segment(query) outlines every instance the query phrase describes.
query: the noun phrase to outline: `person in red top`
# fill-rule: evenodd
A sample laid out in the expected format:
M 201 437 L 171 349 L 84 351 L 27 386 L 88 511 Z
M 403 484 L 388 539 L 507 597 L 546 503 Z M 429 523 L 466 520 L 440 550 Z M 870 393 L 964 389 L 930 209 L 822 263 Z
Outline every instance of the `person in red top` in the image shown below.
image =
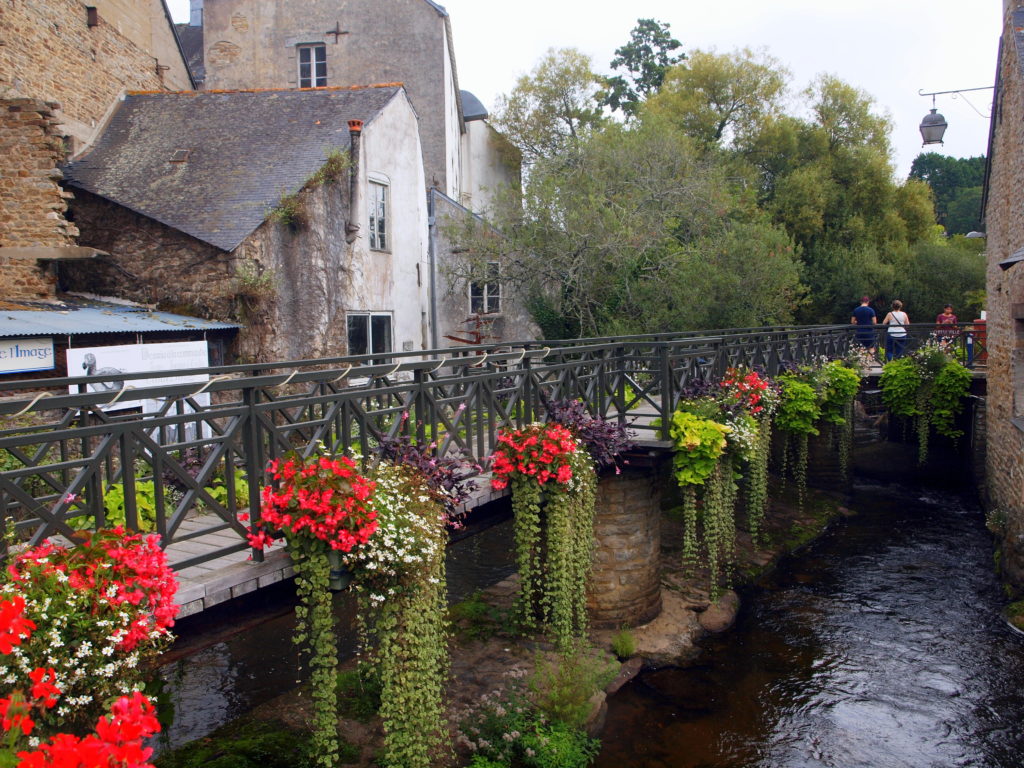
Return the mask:
M 953 306 L 947 303 L 944 307 L 943 312 L 936 316 L 936 322 L 937 328 L 935 334 L 938 339 L 943 342 L 947 342 L 958 334 L 958 330 L 957 326 L 958 320 L 957 316 L 953 312 Z

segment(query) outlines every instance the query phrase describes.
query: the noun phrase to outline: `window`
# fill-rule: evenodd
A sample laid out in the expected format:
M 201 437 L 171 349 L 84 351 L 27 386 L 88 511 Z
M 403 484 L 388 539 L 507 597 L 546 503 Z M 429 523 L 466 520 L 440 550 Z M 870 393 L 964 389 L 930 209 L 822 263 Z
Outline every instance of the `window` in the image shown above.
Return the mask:
M 388 213 L 388 188 L 386 184 L 372 181 L 369 184 L 369 233 L 370 248 L 376 250 L 389 250 L 387 223 Z
M 488 262 L 487 267 L 486 280 L 482 282 L 471 282 L 470 287 L 470 312 L 482 314 L 500 312 L 500 283 L 499 278 L 500 266 L 498 262 Z
M 384 354 L 392 352 L 392 320 L 390 314 L 359 314 L 349 313 L 347 317 L 348 355 Z
M 298 84 L 300 88 L 322 87 L 327 85 L 326 45 L 322 44 L 298 45 Z

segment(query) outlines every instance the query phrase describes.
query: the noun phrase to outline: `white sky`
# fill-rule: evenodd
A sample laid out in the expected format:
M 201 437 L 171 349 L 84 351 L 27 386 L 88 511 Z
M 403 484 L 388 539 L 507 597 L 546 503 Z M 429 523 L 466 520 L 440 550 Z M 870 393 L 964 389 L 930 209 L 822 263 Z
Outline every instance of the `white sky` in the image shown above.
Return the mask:
M 791 70 L 793 91 L 800 91 L 818 74 L 826 71 L 868 92 L 894 120 L 892 139 L 899 177 L 905 176 L 914 157 L 922 150 L 918 125 L 932 103 L 917 93 L 993 85 L 1003 0 L 722 0 L 640 0 L 631 3 L 606 0 L 521 0 L 500 4 L 491 0 L 439 0 L 451 14 L 460 87 L 472 91 L 490 109 L 498 95 L 510 91 L 519 75 L 529 72 L 548 47 L 575 47 L 592 57 L 596 72 L 607 73 L 616 48 L 625 43 L 638 18 L 651 18 L 668 23 L 685 50 L 700 48 L 726 52 L 740 47 L 765 48 Z M 949 124 L 944 146 L 934 145 L 929 149 L 960 157 L 985 154 L 989 124 L 959 96 L 939 96 L 936 105 Z M 991 90 L 965 94 L 986 119 L 990 112 Z M 168 0 L 176 22 L 188 20 L 188 0 Z

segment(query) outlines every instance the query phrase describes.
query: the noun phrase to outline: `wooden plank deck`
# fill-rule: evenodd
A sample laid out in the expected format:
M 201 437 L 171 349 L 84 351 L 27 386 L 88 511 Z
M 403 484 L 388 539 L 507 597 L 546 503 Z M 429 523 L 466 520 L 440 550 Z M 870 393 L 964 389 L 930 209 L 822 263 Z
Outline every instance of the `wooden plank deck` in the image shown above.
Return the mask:
M 190 566 L 177 572 L 179 583 L 177 599 L 181 607 L 179 618 L 194 615 L 219 604 L 293 577 L 294 573 L 291 562 L 282 540 L 265 552 L 263 562 L 251 561 L 249 549 L 226 555 L 199 565 Z M 215 551 L 238 542 L 238 537 L 229 532 L 223 531 L 172 544 L 165 549 L 171 565 L 191 559 L 199 555 Z M 508 495 L 508 490 L 495 490 L 490 487 L 489 475 L 481 476 L 478 488 L 462 506 L 467 511 Z M 180 532 L 186 533 L 214 526 L 220 519 L 213 515 L 203 515 L 183 522 Z

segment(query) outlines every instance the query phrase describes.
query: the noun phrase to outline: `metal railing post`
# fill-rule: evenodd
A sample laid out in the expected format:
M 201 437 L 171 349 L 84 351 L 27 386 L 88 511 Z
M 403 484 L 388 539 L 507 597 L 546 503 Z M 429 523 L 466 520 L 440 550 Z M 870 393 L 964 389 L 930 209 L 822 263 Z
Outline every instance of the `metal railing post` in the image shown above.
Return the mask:
M 661 387 L 661 410 L 660 417 L 661 421 L 660 430 L 662 440 L 670 440 L 671 421 L 674 408 L 674 392 L 669 345 L 663 342 L 658 345 Z
M 257 394 L 254 386 L 250 384 L 243 389 L 243 401 L 246 409 L 245 422 L 243 426 L 243 444 L 245 452 L 246 473 L 248 477 L 249 489 L 249 511 L 250 519 L 254 525 L 261 520 L 261 512 L 260 503 L 262 484 L 262 468 L 258 418 L 255 407 Z M 259 548 L 252 548 L 251 553 L 254 562 L 263 562 L 264 558 L 263 550 Z

